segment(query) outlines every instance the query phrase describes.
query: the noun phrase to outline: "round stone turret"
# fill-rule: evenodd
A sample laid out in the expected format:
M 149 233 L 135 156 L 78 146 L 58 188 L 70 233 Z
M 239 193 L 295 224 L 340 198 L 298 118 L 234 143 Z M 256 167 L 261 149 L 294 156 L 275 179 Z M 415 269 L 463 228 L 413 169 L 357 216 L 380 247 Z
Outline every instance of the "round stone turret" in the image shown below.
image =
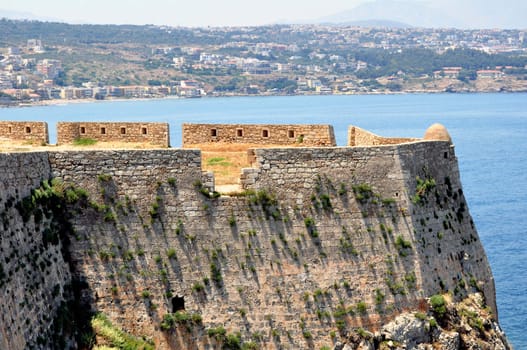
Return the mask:
M 452 143 L 452 139 L 447 130 L 442 124 L 436 123 L 432 125 L 426 130 L 426 131 L 423 138 L 424 140 L 433 141 L 447 141 L 451 143 Z

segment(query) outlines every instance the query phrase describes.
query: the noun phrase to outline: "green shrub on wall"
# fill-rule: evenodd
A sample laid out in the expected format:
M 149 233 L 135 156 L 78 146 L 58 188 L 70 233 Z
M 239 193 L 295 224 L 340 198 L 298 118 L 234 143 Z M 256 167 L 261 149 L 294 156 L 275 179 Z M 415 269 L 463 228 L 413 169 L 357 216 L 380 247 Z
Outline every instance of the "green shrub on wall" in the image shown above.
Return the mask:
M 446 313 L 446 302 L 443 296 L 439 294 L 435 294 L 437 295 L 433 295 L 430 299 L 430 304 L 434 312 L 439 319 L 443 318 L 443 317 Z

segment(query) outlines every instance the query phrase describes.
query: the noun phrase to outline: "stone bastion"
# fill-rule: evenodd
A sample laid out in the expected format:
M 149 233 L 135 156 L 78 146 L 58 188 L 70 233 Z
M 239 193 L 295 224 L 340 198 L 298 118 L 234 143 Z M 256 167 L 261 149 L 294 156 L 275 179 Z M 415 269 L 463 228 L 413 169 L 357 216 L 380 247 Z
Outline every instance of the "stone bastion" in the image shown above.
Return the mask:
M 261 349 L 308 349 L 337 346 L 358 329 L 374 332 L 406 311 L 421 313 L 425 319 L 433 317 L 427 301 L 433 295 L 446 294 L 455 301 L 480 291 L 487 306 L 497 318 L 493 275 L 463 195 L 454 147 L 444 126 L 431 126 L 423 139 L 383 138 L 356 127 L 349 127 L 349 147 L 336 147 L 331 143 L 314 147 L 298 146 L 300 134 L 307 144 L 311 133 L 286 125 L 284 137 L 294 139 L 297 145 L 249 149 L 252 166 L 241 170 L 241 190 L 228 194 L 216 192 L 213 174 L 203 172 L 200 149 L 77 149 L 0 153 L 0 215 L 3 225 L 0 255 L 0 349 L 42 348 L 76 348 L 94 332 L 88 318 L 99 312 L 123 331 L 154 344 L 156 349 L 218 349 L 234 339 Z M 252 128 L 265 138 L 260 125 L 229 128 L 214 125 L 203 128 L 206 139 L 230 129 L 236 138 L 241 128 L 243 138 Z M 270 127 L 268 137 L 276 132 Z

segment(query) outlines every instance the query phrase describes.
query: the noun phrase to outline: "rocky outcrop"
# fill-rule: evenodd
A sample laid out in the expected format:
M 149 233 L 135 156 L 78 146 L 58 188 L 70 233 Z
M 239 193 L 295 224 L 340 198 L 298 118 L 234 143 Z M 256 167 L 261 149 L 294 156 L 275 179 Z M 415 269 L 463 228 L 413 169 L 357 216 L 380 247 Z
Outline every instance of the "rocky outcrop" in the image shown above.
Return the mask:
M 434 349 L 449 350 L 474 349 L 489 350 L 507 350 L 511 348 L 504 334 L 490 310 L 485 304 L 482 294 L 476 292 L 459 302 L 445 302 L 443 311 L 439 306 L 432 305 L 429 309 L 422 311 L 407 312 L 398 316 L 392 321 L 382 326 L 380 330 L 374 333 L 361 329 L 354 330 L 348 337 L 347 342 L 337 344 L 333 349 L 338 350 L 368 350 L 381 349 L 386 350 L 390 349 L 397 350 L 430 350 Z M 448 295 L 442 299 L 448 301 Z

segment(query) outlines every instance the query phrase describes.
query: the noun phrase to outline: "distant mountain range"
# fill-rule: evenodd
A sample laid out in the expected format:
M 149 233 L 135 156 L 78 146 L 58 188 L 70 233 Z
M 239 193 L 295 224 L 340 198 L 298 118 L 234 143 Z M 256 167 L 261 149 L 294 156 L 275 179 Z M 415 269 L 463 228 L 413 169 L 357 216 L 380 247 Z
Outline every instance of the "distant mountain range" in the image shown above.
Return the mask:
M 482 28 L 527 29 L 527 0 L 502 0 L 498 2 L 494 0 L 441 0 L 440 4 L 422 1 L 402 0 L 375 0 L 370 2 L 363 3 L 350 10 L 319 18 L 311 22 L 318 23 L 328 23 L 348 25 L 355 24 L 366 26 L 375 26 L 402 27 L 449 28 Z
M 367 25 L 370 23 L 382 23 L 388 21 L 388 24 L 395 24 L 396 28 L 402 25 L 408 27 L 414 26 L 419 27 L 458 27 L 462 24 L 452 18 L 447 14 L 439 10 L 430 7 L 423 3 L 419 3 L 406 1 L 384 0 L 382 1 L 378 0 L 373 2 L 364 3 L 358 6 L 353 9 L 317 19 L 316 22 L 321 23 L 333 23 L 346 24 L 363 23 Z
M 395 21 L 387 20 L 376 20 L 368 20 L 346 21 L 347 20 L 341 21 L 321 20 L 317 20 L 316 23 L 339 26 L 349 26 L 377 28 L 410 28 L 415 27 L 409 24 Z

